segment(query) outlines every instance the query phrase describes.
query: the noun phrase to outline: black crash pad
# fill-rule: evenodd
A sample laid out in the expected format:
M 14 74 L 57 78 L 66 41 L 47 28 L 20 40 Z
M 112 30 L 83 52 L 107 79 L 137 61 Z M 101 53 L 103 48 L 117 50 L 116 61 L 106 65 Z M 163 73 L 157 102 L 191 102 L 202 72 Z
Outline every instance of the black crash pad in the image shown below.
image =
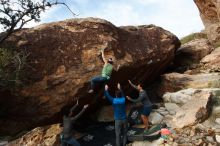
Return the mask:
M 131 141 L 143 141 L 147 140 L 148 141 L 152 141 L 157 139 L 160 138 L 161 134 L 160 135 L 161 125 L 159 124 L 157 125 L 152 126 L 149 130 L 145 130 L 141 128 L 132 128 L 134 127 L 129 128 L 127 135 L 128 135 L 128 140 Z

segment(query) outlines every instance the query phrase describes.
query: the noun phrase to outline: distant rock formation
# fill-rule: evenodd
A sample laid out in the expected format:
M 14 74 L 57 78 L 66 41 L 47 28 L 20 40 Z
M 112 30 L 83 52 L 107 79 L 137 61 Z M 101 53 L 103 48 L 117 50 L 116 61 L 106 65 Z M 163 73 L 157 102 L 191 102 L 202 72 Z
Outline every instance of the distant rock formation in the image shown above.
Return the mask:
M 194 0 L 200 12 L 200 15 L 204 25 L 205 25 L 205 30 L 210 41 L 212 43 L 216 45 L 219 45 L 220 43 L 220 25 L 219 27 L 220 21 L 220 1 L 212 0 Z
M 111 56 L 115 60 L 115 64 L 121 66 L 118 72 L 114 71 L 110 86 L 118 82 L 123 86 L 127 84 L 127 80 L 130 79 L 136 83 L 141 82 L 147 84 L 163 72 L 173 59 L 175 51 L 179 48 L 180 43 L 177 37 L 171 33 L 159 27 L 152 25 L 117 27 L 105 20 L 92 18 L 74 19 L 41 25 L 35 28 L 25 29 L 18 32 L 9 38 L 1 47 L 13 47 L 17 49 L 25 49 L 29 53 L 28 60 L 29 68 L 26 69 L 28 86 L 27 86 L 9 96 L 1 96 L 0 105 L 2 109 L 6 109 L 3 113 L 8 116 L 4 119 L 0 118 L 0 134 L 12 134 L 25 129 L 34 127 L 45 124 L 55 123 L 61 119 L 59 113 L 64 106 L 73 104 L 78 98 L 81 106 L 86 103 L 91 104 L 90 108 L 99 107 L 94 105 L 98 98 L 102 96 L 101 92 L 91 95 L 87 94 L 90 79 L 95 76 L 100 74 L 103 64 L 100 54 L 101 48 L 105 47 L 105 41 L 108 45 L 105 51 L 107 57 Z

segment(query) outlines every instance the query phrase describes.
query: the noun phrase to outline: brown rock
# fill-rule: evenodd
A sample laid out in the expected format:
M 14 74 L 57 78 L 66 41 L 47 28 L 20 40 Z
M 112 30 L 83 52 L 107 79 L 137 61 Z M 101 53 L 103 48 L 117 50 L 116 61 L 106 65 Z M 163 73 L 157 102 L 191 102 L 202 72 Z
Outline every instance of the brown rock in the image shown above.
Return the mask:
M 170 74 L 166 74 L 162 75 L 162 82 L 160 86 L 159 93 L 161 95 L 162 95 L 166 92 L 175 92 L 179 90 L 190 88 L 200 89 L 207 88 L 219 88 L 219 84 L 218 83 L 220 79 L 220 75 L 217 73 L 202 73 L 193 75 L 176 73 L 168 73 Z
M 15 133 L 25 128 L 35 127 L 40 124 L 47 124 L 54 123 L 61 119 L 59 113 L 64 106 L 73 104 L 73 101 L 79 98 L 80 107 L 87 102 L 91 105 L 88 111 L 92 112 L 94 108 L 99 108 L 101 103 L 95 105 L 102 95 L 101 91 L 92 95 L 87 94 L 86 91 L 89 87 L 89 82 L 92 77 L 100 74 L 103 64 L 100 58 L 100 52 L 101 48 L 106 47 L 104 42 L 108 42 L 105 52 L 107 57 L 112 57 L 115 61 L 116 65 L 120 64 L 121 67 L 118 72 L 113 72 L 112 78 L 110 85 L 120 82 L 122 86 L 127 85 L 127 80 L 130 79 L 136 83 L 138 82 L 149 83 L 157 77 L 168 65 L 173 60 L 175 51 L 180 45 L 178 38 L 169 32 L 159 27 L 152 25 L 147 25 L 132 27 L 116 27 L 109 22 L 101 19 L 89 18 L 84 19 L 74 19 L 42 25 L 30 29 L 26 29 L 16 33 L 5 42 L 2 47 L 12 46 L 18 49 L 26 48 L 29 54 L 28 59 L 29 68 L 26 68 L 28 86 L 22 88 L 6 98 L 1 98 L 0 106 L 5 110 L 6 119 L 0 119 L 0 129 L 1 133 Z M 25 42 L 27 43 L 19 43 L 19 41 Z
M 220 34 L 220 29 L 219 25 L 220 21 L 219 17 L 220 13 L 220 2 L 215 0 L 205 0 L 207 1 L 201 0 L 194 0 L 200 12 L 200 15 L 204 25 L 205 25 L 205 30 L 207 34 L 208 38 L 210 41 L 210 42 L 219 44 Z
M 176 53 L 177 55 L 175 57 L 174 63 L 177 67 L 182 66 L 191 66 L 193 64 L 199 63 L 202 58 L 209 54 L 210 54 L 213 49 L 213 48 L 209 42 L 208 40 L 203 38 L 204 39 L 195 39 L 187 43 L 186 43 L 179 48 Z
M 204 57 L 201 61 L 201 63 L 205 64 L 203 66 L 204 69 L 212 71 L 216 71 L 219 72 L 220 70 L 220 47 L 217 48 L 210 54 Z
M 44 127 L 38 127 L 27 133 L 20 138 L 9 143 L 8 146 L 35 146 L 39 145 L 44 146 L 56 146 L 60 145 L 60 137 L 59 135 L 61 131 L 61 128 L 59 124 L 54 124 L 56 125 L 52 125 Z

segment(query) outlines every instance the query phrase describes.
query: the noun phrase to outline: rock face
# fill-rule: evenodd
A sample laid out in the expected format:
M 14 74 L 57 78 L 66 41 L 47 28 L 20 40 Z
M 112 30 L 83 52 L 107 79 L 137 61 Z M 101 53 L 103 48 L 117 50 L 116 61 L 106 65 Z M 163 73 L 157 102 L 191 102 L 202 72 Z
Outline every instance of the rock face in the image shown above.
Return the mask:
M 177 128 L 181 128 L 197 123 L 195 122 L 203 121 L 208 118 L 209 115 L 211 110 L 211 103 L 212 94 L 209 92 L 201 90 L 196 90 L 191 89 L 191 91 L 187 90 L 188 91 L 180 91 L 176 93 L 170 93 L 164 94 L 163 98 L 166 103 L 165 104 L 166 109 L 170 112 L 174 112 L 174 113 L 171 119 L 167 120 L 166 115 L 165 118 L 165 123 L 167 123 L 170 127 Z
M 203 68 L 207 70 L 209 70 L 213 72 L 219 72 L 220 70 L 220 47 L 217 48 L 210 54 L 204 57 L 201 61 L 202 64 L 203 62 Z
M 174 58 L 174 52 L 180 45 L 178 38 L 169 32 L 159 27 L 153 25 L 132 27 L 116 27 L 109 22 L 101 19 L 88 18 L 86 19 L 76 19 L 41 25 L 37 27 L 29 29 L 25 29 L 17 33 L 8 39 L 1 47 L 13 47 L 19 49 L 25 48 L 29 54 L 28 59 L 29 68 L 26 69 L 28 85 L 17 91 L 10 96 L 2 95 L 0 101 L 1 110 L 7 115 L 6 119 L 0 120 L 0 129 L 1 133 L 15 133 L 25 128 L 29 128 L 34 127 L 41 123 L 54 123 L 60 119 L 58 114 L 64 106 L 72 104 L 74 100 L 79 99 L 80 105 L 87 103 L 91 105 L 97 103 L 96 100 L 102 95 L 100 91 L 96 94 L 90 95 L 85 92 L 89 87 L 89 81 L 92 77 L 100 74 L 103 64 L 100 54 L 101 48 L 105 48 L 106 57 L 112 57 L 115 61 L 115 66 L 120 65 L 121 67 L 118 71 L 113 72 L 112 79 L 110 86 L 119 81 L 122 85 L 127 84 L 128 79 L 138 82 L 148 83 L 160 74 Z M 9 127 L 13 127 L 13 132 Z
M 192 125 L 199 123 L 197 122 L 211 121 L 207 124 L 212 125 L 214 124 L 211 124 L 219 120 L 218 119 L 220 111 L 219 105 L 220 90 L 219 88 L 209 88 L 199 89 L 187 88 L 187 89 L 176 91 L 178 92 L 168 92 L 163 95 L 164 106 L 163 104 L 159 109 L 154 109 L 149 118 L 150 123 L 154 124 L 159 123 L 165 123 L 169 126 L 168 127 L 180 129 L 180 130 L 184 127 L 188 127 Z M 215 127 L 219 130 L 220 127 Z M 154 119 L 156 120 L 151 120 Z M 154 122 L 157 121 L 159 122 Z
M 210 43 L 207 39 L 196 39 L 182 45 L 178 50 L 177 50 L 175 58 L 174 63 L 176 67 L 185 66 L 192 66 L 192 65 L 197 63 L 198 64 L 202 58 L 209 54 L 210 54 L 213 49 L 213 48 Z
M 52 125 L 44 127 L 40 127 L 36 128 L 24 135 L 20 138 L 16 140 L 9 143 L 8 146 L 39 146 L 37 145 L 46 146 L 56 146 L 60 145 L 60 137 L 59 135 L 61 131 L 61 126 L 60 128 L 59 124 L 54 124 L 56 125 Z
M 215 43 L 219 44 L 220 36 L 220 31 L 219 27 L 220 19 L 219 20 L 220 12 L 220 2 L 217 0 L 205 0 L 207 1 L 201 0 L 194 0 L 200 12 L 200 15 L 204 25 L 205 25 L 205 30 L 211 43 Z
M 160 88 L 159 94 L 162 95 L 166 92 L 175 92 L 179 90 L 190 88 L 196 88 L 200 89 L 205 88 L 218 88 L 220 87 L 219 80 L 220 82 L 220 77 L 219 73 L 203 73 L 191 75 L 189 74 L 171 73 L 167 74 L 164 74 L 162 77 L 162 82 Z

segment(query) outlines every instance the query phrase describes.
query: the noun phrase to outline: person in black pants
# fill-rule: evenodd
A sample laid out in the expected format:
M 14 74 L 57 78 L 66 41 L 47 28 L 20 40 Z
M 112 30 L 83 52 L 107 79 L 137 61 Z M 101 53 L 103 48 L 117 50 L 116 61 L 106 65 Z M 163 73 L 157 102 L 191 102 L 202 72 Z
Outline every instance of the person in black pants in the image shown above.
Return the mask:
M 66 108 L 63 109 L 63 115 L 64 113 L 63 120 L 63 130 L 61 134 L 60 133 L 61 141 L 61 146 L 71 145 L 72 146 L 80 146 L 79 142 L 76 141 L 72 136 L 72 131 L 74 122 L 83 114 L 88 107 L 88 103 L 86 106 L 85 104 L 83 108 L 76 116 L 72 117 L 71 117 L 73 113 L 73 112 L 76 108 L 78 105 L 78 99 L 77 102 L 70 110 Z
M 114 113 L 115 125 L 116 142 L 116 146 L 121 146 L 121 142 L 123 145 L 124 146 L 126 146 L 127 140 L 127 120 L 126 113 L 125 96 L 122 91 L 119 82 L 117 86 L 118 89 L 115 94 L 116 97 L 115 98 L 110 95 L 108 91 L 108 85 L 105 85 L 105 90 L 104 94 L 106 98 L 110 101 L 113 106 Z
M 152 104 L 148 97 L 146 92 L 143 88 L 141 84 L 138 84 L 137 86 L 133 84 L 130 80 L 128 80 L 129 84 L 135 89 L 138 91 L 139 91 L 139 97 L 136 99 L 132 99 L 131 97 L 127 96 L 125 97 L 130 101 L 134 102 L 138 103 L 136 102 L 141 102 L 142 106 L 142 109 L 141 118 L 145 127 L 143 127 L 147 130 L 149 125 L 148 122 L 148 115 L 149 117 L 151 110 L 152 112 Z

